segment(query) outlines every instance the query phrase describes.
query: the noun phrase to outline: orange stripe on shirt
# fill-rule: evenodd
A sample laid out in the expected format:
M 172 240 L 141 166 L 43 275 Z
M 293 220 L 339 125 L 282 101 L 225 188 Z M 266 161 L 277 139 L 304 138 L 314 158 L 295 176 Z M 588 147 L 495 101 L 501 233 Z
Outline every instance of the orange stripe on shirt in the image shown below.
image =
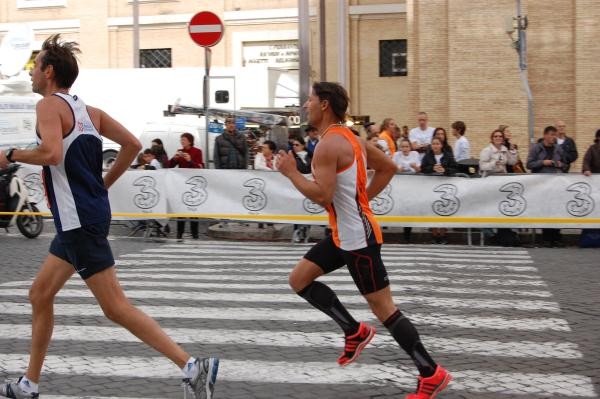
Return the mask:
M 366 187 L 367 187 L 367 178 L 365 161 L 363 151 L 359 141 L 349 129 L 345 127 L 340 126 L 329 129 L 329 134 L 338 134 L 344 137 L 351 144 L 354 154 L 354 162 L 338 171 L 338 174 L 350 168 L 355 164 L 357 168 L 357 179 L 355 184 L 357 207 L 357 213 L 360 219 L 363 220 L 362 215 L 366 217 L 375 238 L 376 243 L 381 244 L 383 241 L 381 230 L 370 208 Z M 341 247 L 337 220 L 338 216 L 335 209 L 335 203 L 327 207 L 330 225 L 332 229 L 333 239 L 337 246 Z M 365 235 L 365 240 L 368 244 L 369 237 Z M 360 226 L 364 228 L 367 226 Z

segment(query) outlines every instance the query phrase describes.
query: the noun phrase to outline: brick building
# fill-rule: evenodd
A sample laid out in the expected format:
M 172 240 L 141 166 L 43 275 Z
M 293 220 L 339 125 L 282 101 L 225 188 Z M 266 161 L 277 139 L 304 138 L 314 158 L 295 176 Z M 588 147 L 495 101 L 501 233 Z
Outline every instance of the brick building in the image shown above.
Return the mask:
M 352 115 L 367 115 L 376 122 L 391 115 L 400 124 L 416 125 L 416 111 L 428 111 L 432 126 L 448 127 L 453 120 L 465 120 L 474 157 L 487 142 L 491 130 L 500 124 L 510 125 L 521 148 L 527 147 L 527 100 L 520 81 L 517 55 L 505 30 L 505 17 L 516 14 L 515 0 L 488 0 L 475 2 L 464 0 L 354 0 L 328 1 L 308 0 L 310 13 L 310 53 L 311 75 L 314 79 L 341 80 L 340 54 L 346 54 L 346 84 L 352 96 L 351 111 Z M 600 10 L 596 0 L 523 0 L 523 11 L 529 18 L 528 37 L 529 79 L 534 99 L 536 135 L 559 118 L 565 120 L 568 134 L 576 139 L 581 154 L 586 149 L 600 123 L 595 116 L 600 88 Z M 217 66 L 242 66 L 251 63 L 263 63 L 268 67 L 297 69 L 298 27 L 298 0 L 203 0 L 192 2 L 180 0 L 140 0 L 140 47 L 143 61 L 150 56 L 171 67 L 204 66 L 203 52 L 187 36 L 187 21 L 199 10 L 210 10 L 221 16 L 226 28 L 225 38 L 213 50 L 212 65 Z M 79 41 L 83 51 L 81 59 L 83 68 L 127 68 L 133 65 L 132 5 L 130 0 L 4 0 L 0 8 L 0 37 L 16 22 L 27 22 L 33 27 L 39 43 L 51 33 L 62 32 L 65 37 Z M 319 16 L 324 8 L 324 47 L 320 43 Z M 323 54 L 322 46 L 325 54 L 324 77 L 319 57 Z

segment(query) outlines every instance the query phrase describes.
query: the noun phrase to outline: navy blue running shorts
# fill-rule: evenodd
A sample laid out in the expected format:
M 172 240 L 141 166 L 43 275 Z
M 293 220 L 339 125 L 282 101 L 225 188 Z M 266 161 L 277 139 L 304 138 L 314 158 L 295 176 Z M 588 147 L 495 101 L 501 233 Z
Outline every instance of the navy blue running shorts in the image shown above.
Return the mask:
M 361 294 L 369 294 L 381 290 L 389 285 L 389 278 L 380 254 L 381 245 L 369 246 L 361 249 L 349 251 L 343 250 L 336 246 L 331 235 L 330 235 L 313 246 L 304 256 L 304 258 L 316 264 L 323 270 L 324 274 L 330 273 L 346 265 L 355 283 Z
M 88 225 L 72 230 L 57 233 L 50 246 L 49 252 L 54 255 L 70 263 L 84 280 L 99 272 L 112 266 L 115 264 L 112 252 L 107 239 L 110 227 L 110 221 Z

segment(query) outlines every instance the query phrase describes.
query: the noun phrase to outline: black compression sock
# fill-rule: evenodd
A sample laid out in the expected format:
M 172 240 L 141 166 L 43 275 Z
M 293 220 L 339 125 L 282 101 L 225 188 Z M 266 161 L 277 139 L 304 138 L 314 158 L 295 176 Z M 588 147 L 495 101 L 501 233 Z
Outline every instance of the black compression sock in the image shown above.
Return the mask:
M 329 316 L 341 327 L 346 335 L 351 335 L 357 332 L 360 324 L 351 316 L 347 310 L 341 303 L 334 292 L 326 285 L 318 281 L 314 281 L 296 294 L 300 296 L 309 302 L 309 303 Z
M 416 329 L 409 319 L 404 316 L 398 309 L 383 324 L 390 332 L 394 338 L 398 343 L 412 359 L 417 367 L 421 376 L 426 378 L 432 376 L 435 372 L 437 365 L 425 349 L 420 340 L 419 335 Z

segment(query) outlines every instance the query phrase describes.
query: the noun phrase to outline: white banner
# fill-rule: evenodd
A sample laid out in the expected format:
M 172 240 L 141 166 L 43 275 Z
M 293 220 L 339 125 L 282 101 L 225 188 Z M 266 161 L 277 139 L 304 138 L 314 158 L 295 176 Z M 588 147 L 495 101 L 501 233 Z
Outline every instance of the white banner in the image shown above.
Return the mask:
M 531 174 L 527 175 L 501 175 L 484 178 L 468 178 L 415 175 L 396 175 L 383 192 L 371 202 L 372 209 L 383 226 L 462 227 L 529 227 L 600 228 L 600 175 L 588 177 L 577 174 Z M 277 172 L 246 170 L 168 169 L 155 171 L 127 171 L 110 190 L 110 200 L 114 219 L 137 218 L 191 217 L 305 224 L 326 224 L 327 218 L 323 208 L 303 197 L 284 176 Z M 45 201 L 38 201 L 43 192 L 38 174 L 28 167 L 19 170 L 32 196 L 45 211 Z

